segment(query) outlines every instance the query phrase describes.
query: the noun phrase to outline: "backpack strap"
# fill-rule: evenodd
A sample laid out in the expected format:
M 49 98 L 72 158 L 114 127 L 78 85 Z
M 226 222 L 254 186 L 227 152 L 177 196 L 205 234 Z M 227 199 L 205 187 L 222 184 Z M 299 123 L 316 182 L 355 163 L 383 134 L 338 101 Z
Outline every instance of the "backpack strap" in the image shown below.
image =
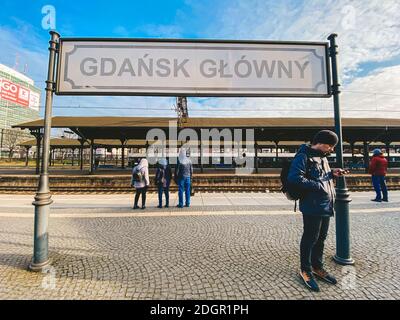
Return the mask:
M 303 154 L 305 154 L 307 159 L 306 164 L 305 172 L 305 176 L 308 180 L 310 177 L 310 173 L 311 163 L 312 161 L 310 157 L 305 153 Z M 294 207 L 294 212 L 297 212 L 297 204 L 298 200 L 295 200 Z
M 311 158 L 308 156 L 306 152 L 302 152 L 306 157 L 307 158 L 305 172 L 305 177 L 308 179 L 310 179 L 310 173 L 311 163 L 313 162 Z

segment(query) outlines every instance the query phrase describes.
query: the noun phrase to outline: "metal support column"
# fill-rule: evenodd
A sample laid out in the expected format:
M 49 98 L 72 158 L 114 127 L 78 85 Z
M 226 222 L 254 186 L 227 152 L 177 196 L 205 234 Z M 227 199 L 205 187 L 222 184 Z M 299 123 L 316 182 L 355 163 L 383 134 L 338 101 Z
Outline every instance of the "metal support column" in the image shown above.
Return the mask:
M 124 169 L 125 169 L 125 149 L 126 139 L 121 139 L 120 142 L 121 140 L 122 152 L 122 156 L 121 160 L 122 160 L 121 168 Z
M 256 174 L 259 173 L 258 158 L 258 145 L 256 140 L 254 145 L 255 151 L 255 170 Z
M 82 172 L 83 168 L 83 155 L 84 145 L 84 141 L 83 139 L 79 139 L 80 145 L 81 143 L 80 150 L 80 169 Z
M 354 264 L 354 260 L 351 258 L 350 249 L 350 230 L 349 207 L 351 200 L 349 192 L 347 188 L 345 177 L 343 175 L 337 179 L 336 192 L 337 195 L 335 204 L 336 230 L 336 254 L 334 257 L 335 262 L 342 265 L 349 265 Z M 336 148 L 336 156 L 338 167 L 343 169 L 343 148 L 342 129 L 340 109 L 339 96 L 340 92 L 339 89 L 340 85 L 338 79 L 337 56 L 336 34 L 332 34 L 327 38 L 330 42 L 330 46 L 329 50 L 331 63 L 332 75 L 332 88 L 331 88 L 333 96 L 335 121 L 335 130 L 339 139 Z
M 52 166 L 54 166 L 54 147 L 53 149 L 50 145 L 50 153 L 49 160 L 49 164 L 50 168 Z
M 387 154 L 388 168 L 390 168 L 391 167 L 390 162 L 390 141 L 385 141 L 386 150 Z
M 275 156 L 275 160 L 276 164 L 278 164 L 279 156 L 279 148 L 278 150 L 279 146 L 279 141 L 277 140 L 274 141 L 276 149 Z
M 93 174 L 94 172 L 94 159 L 95 161 L 94 156 L 94 139 L 90 139 L 90 161 L 89 174 Z
M 75 148 L 72 148 L 72 154 L 71 165 L 73 168 L 74 164 L 75 152 Z
M 145 148 L 146 152 L 145 150 L 145 158 L 149 157 L 148 156 L 149 143 L 150 142 L 146 141 Z
M 368 173 L 369 167 L 369 147 L 367 141 L 363 141 L 363 155 L 364 163 L 365 173 Z
M 355 146 L 355 142 L 353 141 L 350 142 L 351 152 L 352 157 L 351 160 L 352 164 L 354 165 L 356 162 L 354 150 Z
M 200 139 L 200 169 L 201 173 L 204 173 L 203 158 L 203 145 L 201 137 L 201 135 L 199 135 Z
M 25 167 L 28 167 L 29 163 L 29 151 L 31 147 L 32 146 L 28 146 L 24 148 L 26 149 L 25 161 Z
M 36 131 L 30 133 L 35 136 L 36 140 L 36 168 L 35 173 L 38 174 L 40 173 L 40 160 L 41 146 L 42 134 L 39 129 Z
M 0 159 L 2 158 L 3 146 L 4 134 L 4 130 L 6 129 L 1 129 L 1 133 L 0 148 Z

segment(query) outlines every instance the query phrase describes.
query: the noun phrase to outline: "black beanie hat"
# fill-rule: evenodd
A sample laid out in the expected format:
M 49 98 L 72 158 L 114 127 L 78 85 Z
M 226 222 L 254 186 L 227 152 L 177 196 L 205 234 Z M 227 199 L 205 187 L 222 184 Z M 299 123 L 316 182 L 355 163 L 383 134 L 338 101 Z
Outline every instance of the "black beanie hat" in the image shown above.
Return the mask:
M 338 137 L 335 132 L 328 130 L 320 130 L 314 137 L 312 143 L 314 145 L 318 143 L 326 144 L 335 146 L 338 142 Z

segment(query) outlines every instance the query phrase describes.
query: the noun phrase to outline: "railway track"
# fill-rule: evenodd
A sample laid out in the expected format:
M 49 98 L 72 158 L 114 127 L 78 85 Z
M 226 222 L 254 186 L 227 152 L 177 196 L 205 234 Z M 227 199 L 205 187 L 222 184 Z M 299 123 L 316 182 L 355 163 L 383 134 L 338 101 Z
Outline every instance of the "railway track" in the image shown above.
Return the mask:
M 74 187 L 68 186 L 64 187 L 56 186 L 54 187 L 50 187 L 51 192 L 55 194 L 100 194 L 133 193 L 135 189 L 128 187 Z M 261 193 L 272 192 L 280 192 L 279 187 L 266 188 L 265 186 L 214 186 L 210 185 L 208 186 L 194 186 L 193 189 L 194 193 L 198 192 L 207 193 L 236 192 L 240 193 L 249 192 L 257 192 Z M 37 187 L 35 186 L 0 186 L 0 194 L 32 194 L 36 193 Z M 373 191 L 373 187 L 363 186 L 349 186 L 349 191 Z M 389 186 L 389 190 L 400 190 L 400 185 L 396 186 Z M 153 193 L 158 192 L 154 186 L 149 188 L 148 192 Z M 170 188 L 170 192 L 177 192 L 177 187 L 175 186 Z

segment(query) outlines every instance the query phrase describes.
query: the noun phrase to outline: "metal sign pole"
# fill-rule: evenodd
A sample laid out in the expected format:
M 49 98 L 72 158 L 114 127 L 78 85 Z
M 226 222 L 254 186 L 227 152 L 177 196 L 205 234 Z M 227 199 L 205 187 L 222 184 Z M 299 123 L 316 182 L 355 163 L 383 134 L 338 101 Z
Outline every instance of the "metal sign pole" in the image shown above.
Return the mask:
M 349 209 L 349 204 L 351 200 L 349 192 L 347 188 L 345 177 L 342 176 L 337 179 L 336 191 L 337 195 L 335 204 L 336 230 L 336 254 L 333 258 L 338 264 L 345 265 L 349 265 L 354 264 L 354 260 L 351 258 L 350 249 L 350 232 Z M 342 130 L 340 110 L 339 97 L 340 92 L 339 88 L 337 62 L 337 46 L 335 40 L 338 34 L 331 34 L 328 38 L 330 45 L 329 51 L 331 60 L 332 72 L 332 90 L 334 106 L 335 128 L 336 133 L 339 139 L 338 144 L 336 147 L 336 160 L 339 167 L 343 169 L 343 151 Z
M 0 158 L 2 158 L 3 146 L 3 140 L 4 130 L 6 129 L 1 129 L 1 136 L 0 151 Z
M 33 204 L 35 208 L 34 235 L 34 252 L 32 261 L 29 267 L 30 270 L 38 272 L 44 270 L 49 267 L 50 261 L 48 255 L 48 221 L 51 203 L 52 203 L 49 187 L 48 167 L 49 163 L 51 126 L 52 108 L 52 103 L 55 84 L 55 70 L 58 40 L 60 36 L 57 32 L 50 31 L 51 39 L 49 43 L 49 54 L 48 75 L 46 83 L 46 94 L 45 111 L 44 132 L 42 158 L 42 163 L 38 188 Z

